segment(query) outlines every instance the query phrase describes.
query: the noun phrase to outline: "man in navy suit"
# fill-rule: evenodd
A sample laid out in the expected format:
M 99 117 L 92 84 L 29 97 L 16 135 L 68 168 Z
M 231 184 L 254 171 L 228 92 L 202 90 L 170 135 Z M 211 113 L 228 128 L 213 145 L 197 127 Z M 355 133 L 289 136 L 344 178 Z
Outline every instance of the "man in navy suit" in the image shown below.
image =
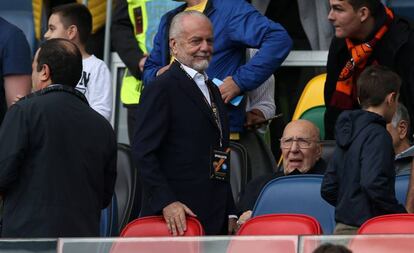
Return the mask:
M 234 214 L 234 204 L 228 180 L 228 155 L 229 133 L 225 107 L 218 88 L 209 81 L 205 72 L 211 59 L 213 48 L 213 36 L 212 25 L 207 17 L 196 11 L 188 11 L 176 15 L 171 24 L 169 46 L 175 59 L 168 71 L 158 77 L 153 83 L 144 89 L 139 108 L 140 114 L 135 132 L 133 146 L 133 155 L 143 183 L 143 202 L 141 216 L 162 214 L 172 235 L 182 235 L 186 229 L 186 215 L 196 216 L 201 222 L 207 234 L 225 234 L 228 229 L 229 214 Z

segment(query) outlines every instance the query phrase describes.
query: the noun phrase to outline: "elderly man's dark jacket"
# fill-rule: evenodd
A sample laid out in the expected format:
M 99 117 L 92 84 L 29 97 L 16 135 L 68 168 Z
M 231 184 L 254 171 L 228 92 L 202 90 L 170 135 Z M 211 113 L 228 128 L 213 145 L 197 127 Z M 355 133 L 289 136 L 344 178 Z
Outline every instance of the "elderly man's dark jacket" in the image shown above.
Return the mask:
M 253 210 L 254 206 L 259 195 L 264 186 L 273 179 L 285 176 L 287 176 L 283 173 L 283 167 L 281 170 L 275 173 L 271 174 L 263 175 L 259 177 L 252 179 L 246 186 L 245 191 L 241 195 L 240 200 L 238 204 L 238 211 L 240 214 L 248 210 Z M 323 159 L 319 159 L 311 169 L 304 174 L 319 174 L 323 175 L 325 171 L 326 167 L 326 163 Z M 292 173 L 287 175 L 292 175 L 299 174 L 298 171 L 293 171 Z
M 207 234 L 219 234 L 227 221 L 227 214 L 235 210 L 229 183 L 210 179 L 210 154 L 212 150 L 220 145 L 220 131 L 213 116 L 212 110 L 194 81 L 181 68 L 179 62 L 174 62 L 169 70 L 155 80 L 152 84 L 145 88 L 138 108 L 139 114 L 133 147 L 133 155 L 142 180 L 143 188 L 143 201 L 141 216 L 161 214 L 164 207 L 176 201 L 180 201 L 190 208 L 201 222 Z M 222 125 L 222 146 L 227 148 L 229 135 L 225 107 L 222 101 L 218 88 L 210 83 L 210 96 L 217 105 Z
M 37 96 L 21 100 L 11 107 L 6 115 L 0 130 L 0 190 L 4 198 L 3 223 L 2 237 L 53 237 L 76 237 L 83 236 L 94 237 L 99 235 L 101 209 L 108 205 L 113 193 L 116 176 L 116 142 L 115 135 L 110 124 L 102 117 L 77 96 L 72 93 L 54 90 Z

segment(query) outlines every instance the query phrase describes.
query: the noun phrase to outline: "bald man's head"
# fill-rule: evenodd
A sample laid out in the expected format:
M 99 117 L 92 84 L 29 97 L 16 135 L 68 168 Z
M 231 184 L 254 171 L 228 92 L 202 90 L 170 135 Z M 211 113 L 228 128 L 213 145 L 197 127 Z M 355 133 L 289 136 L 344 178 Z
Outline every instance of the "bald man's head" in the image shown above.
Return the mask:
M 289 123 L 285 128 L 281 140 L 281 144 L 280 146 L 282 151 L 284 171 L 286 175 L 291 173 L 295 170 L 297 170 L 301 173 L 307 173 L 321 157 L 321 150 L 319 129 L 311 122 L 307 120 L 297 120 Z

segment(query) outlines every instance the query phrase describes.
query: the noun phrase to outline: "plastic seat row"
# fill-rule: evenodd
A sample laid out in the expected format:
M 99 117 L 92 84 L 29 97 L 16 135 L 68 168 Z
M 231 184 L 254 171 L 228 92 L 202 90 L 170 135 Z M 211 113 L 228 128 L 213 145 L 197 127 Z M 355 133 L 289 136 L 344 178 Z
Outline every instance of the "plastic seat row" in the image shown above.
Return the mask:
M 321 198 L 320 191 L 323 175 L 296 175 L 277 178 L 269 182 L 263 189 L 256 202 L 252 216 L 254 217 L 265 214 L 286 213 L 290 214 L 292 213 L 309 215 L 316 218 L 321 225 L 324 234 L 332 234 L 335 226 L 334 207 Z M 409 175 L 396 176 L 395 188 L 397 200 L 404 205 L 405 201 L 409 182 Z
M 254 238 L 232 237 L 227 248 L 227 253 L 262 252 L 273 252 L 294 253 L 298 252 L 298 235 L 320 235 L 322 231 L 320 225 L 316 219 L 310 216 L 297 214 L 274 214 L 268 215 L 258 216 L 247 221 L 239 230 L 237 235 L 280 235 L 282 236 L 268 238 L 264 237 Z M 112 246 L 111 253 L 116 253 L 150 251 L 154 253 L 170 251 L 180 252 L 197 253 L 202 252 L 203 248 L 201 241 L 194 238 L 186 240 L 161 240 L 127 241 L 116 243 Z M 358 236 L 351 239 L 347 246 L 356 252 L 399 252 L 403 253 L 411 251 L 414 245 L 412 238 L 403 237 L 401 235 L 397 237 L 389 236 L 377 237 L 379 236 Z M 395 214 L 376 217 L 368 221 L 362 225 L 358 232 L 359 235 L 374 234 L 410 234 L 414 233 L 414 214 Z M 128 224 L 120 235 L 123 237 L 149 237 L 170 236 L 164 219 L 160 216 L 152 216 L 150 217 L 140 218 Z M 204 231 L 201 225 L 196 218 L 188 217 L 187 222 L 188 228 L 184 236 L 204 236 Z M 303 252 L 310 252 L 320 244 L 323 240 L 321 238 L 314 240 L 304 240 L 302 246 Z

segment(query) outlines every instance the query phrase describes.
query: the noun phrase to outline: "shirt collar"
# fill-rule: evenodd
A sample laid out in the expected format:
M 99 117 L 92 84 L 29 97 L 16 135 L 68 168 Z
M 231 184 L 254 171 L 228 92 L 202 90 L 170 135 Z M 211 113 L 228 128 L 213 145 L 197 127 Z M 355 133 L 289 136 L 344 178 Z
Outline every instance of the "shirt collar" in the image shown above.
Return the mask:
M 208 79 L 208 77 L 206 73 L 205 72 L 201 73 L 200 73 L 192 68 L 185 65 L 181 63 L 180 63 L 184 71 L 193 79 L 197 78 L 197 75 L 201 75 L 204 79 L 204 81 L 207 81 Z

